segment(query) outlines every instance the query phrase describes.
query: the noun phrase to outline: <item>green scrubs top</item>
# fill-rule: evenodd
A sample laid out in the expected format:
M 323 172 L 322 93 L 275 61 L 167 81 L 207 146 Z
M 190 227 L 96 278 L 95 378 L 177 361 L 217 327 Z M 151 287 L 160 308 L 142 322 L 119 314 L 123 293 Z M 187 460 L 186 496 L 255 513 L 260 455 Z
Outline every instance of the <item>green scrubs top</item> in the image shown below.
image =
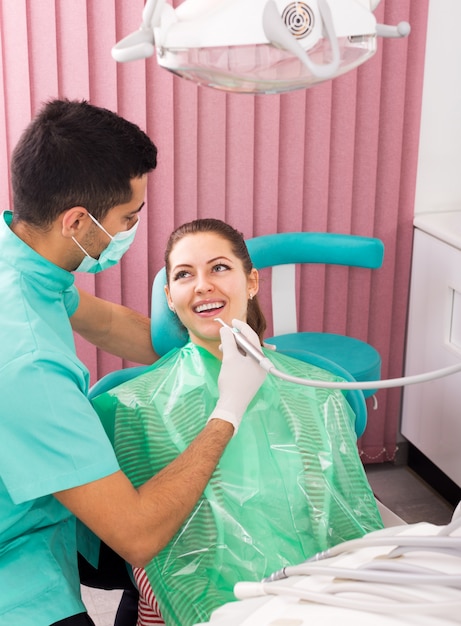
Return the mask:
M 52 496 L 55 492 L 84 484 L 116 472 L 119 468 L 112 447 L 87 397 L 89 378 L 88 370 L 77 358 L 69 317 L 76 311 L 79 299 L 73 275 L 43 258 L 28 246 L 9 229 L 13 213 L 5 212 L 0 218 L 0 545 L 0 626 L 44 626 L 86 610 L 81 600 L 76 554 L 76 519 Z

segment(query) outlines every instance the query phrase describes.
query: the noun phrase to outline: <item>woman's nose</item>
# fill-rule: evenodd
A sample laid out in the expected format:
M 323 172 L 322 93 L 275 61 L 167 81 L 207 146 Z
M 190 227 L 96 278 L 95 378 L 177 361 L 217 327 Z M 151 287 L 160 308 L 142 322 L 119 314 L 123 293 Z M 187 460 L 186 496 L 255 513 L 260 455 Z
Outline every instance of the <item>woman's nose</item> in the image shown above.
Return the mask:
M 204 275 L 197 275 L 197 279 L 196 283 L 195 290 L 198 293 L 202 293 L 209 292 L 213 290 L 213 285 L 211 281 Z

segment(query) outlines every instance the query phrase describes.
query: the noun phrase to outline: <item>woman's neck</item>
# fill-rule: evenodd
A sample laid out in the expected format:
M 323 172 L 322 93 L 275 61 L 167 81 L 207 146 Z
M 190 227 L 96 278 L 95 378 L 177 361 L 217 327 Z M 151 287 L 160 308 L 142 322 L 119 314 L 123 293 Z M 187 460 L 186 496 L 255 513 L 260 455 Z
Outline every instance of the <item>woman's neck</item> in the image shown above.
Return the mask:
M 204 349 L 213 355 L 219 360 L 222 361 L 223 355 L 220 349 L 221 344 L 220 340 L 205 340 L 194 337 L 193 340 L 191 337 L 191 342 L 200 347 Z

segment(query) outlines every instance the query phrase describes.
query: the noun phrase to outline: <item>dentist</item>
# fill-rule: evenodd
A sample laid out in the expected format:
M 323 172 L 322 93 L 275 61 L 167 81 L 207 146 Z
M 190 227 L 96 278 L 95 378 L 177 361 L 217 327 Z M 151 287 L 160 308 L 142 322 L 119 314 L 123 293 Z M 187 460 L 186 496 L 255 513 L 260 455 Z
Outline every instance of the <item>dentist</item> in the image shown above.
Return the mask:
M 101 300 L 75 288 L 73 271 L 98 272 L 118 262 L 134 238 L 144 200 L 148 172 L 156 167 L 156 147 L 138 127 L 112 112 L 83 101 L 54 100 L 47 103 L 23 133 L 13 153 L 11 167 L 14 210 L 0 215 L 0 398 L 0 626 L 77 626 L 93 624 L 81 600 L 76 541 L 76 517 L 133 566 L 144 566 L 168 542 L 193 509 L 241 419 L 244 411 L 266 376 L 253 360 L 240 355 L 229 329 L 222 328 L 223 364 L 219 380 L 220 397 L 205 427 L 180 457 L 136 490 L 120 469 L 113 450 L 87 397 L 89 374 L 76 355 L 72 330 L 104 350 L 139 363 L 150 363 L 158 358 L 151 346 L 149 320 L 133 310 Z

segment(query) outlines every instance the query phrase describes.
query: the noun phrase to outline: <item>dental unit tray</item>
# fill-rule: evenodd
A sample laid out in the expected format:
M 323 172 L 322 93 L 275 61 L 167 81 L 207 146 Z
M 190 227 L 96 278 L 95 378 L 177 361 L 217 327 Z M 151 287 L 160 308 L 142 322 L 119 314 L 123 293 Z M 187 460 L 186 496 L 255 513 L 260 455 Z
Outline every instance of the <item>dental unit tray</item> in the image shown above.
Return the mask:
M 165 0 L 147 0 L 142 15 L 142 23 L 139 29 L 116 44 L 112 50 L 112 56 L 118 63 L 151 57 L 156 49 L 158 65 L 177 75 L 203 85 L 227 91 L 252 94 L 279 93 L 310 87 L 348 72 L 371 58 L 377 50 L 377 36 L 390 37 L 403 37 L 409 35 L 410 27 L 406 21 L 394 26 L 377 24 L 373 11 L 381 0 L 186 0 L 175 9 Z
M 360 539 L 345 542 L 298 565 L 291 566 L 260 582 L 240 582 L 235 585 L 234 593 L 239 602 L 227 603 L 213 612 L 209 622 L 210 626 L 311 626 L 316 623 L 325 626 L 409 626 L 446 626 L 461 623 L 461 524 L 459 504 L 449 525 L 443 526 L 421 523 L 387 528 L 369 533 Z

